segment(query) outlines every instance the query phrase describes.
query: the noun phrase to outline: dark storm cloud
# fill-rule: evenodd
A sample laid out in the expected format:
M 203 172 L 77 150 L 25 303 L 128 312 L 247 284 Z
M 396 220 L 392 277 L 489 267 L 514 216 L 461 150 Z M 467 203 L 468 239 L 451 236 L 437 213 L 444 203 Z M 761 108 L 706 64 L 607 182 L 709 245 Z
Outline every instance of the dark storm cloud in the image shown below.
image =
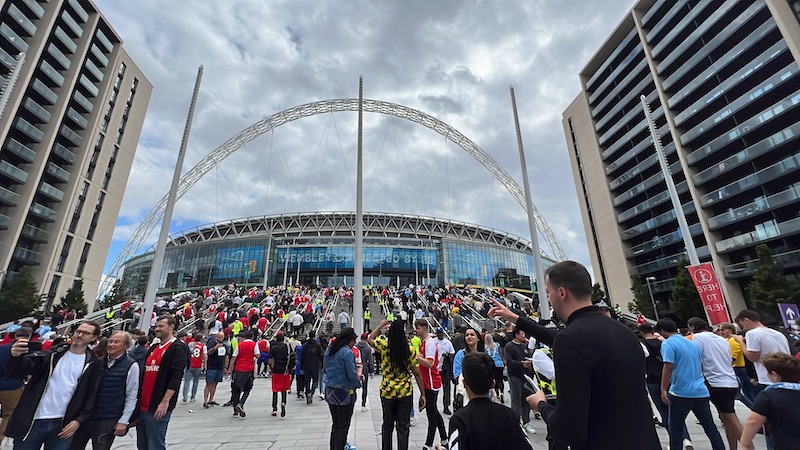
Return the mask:
M 297 105 L 318 100 L 357 97 L 358 75 L 365 76 L 365 97 L 389 101 L 422 110 L 458 129 L 480 146 L 517 180 L 522 180 L 507 87 L 515 86 L 535 202 L 571 258 L 589 262 L 560 120 L 562 111 L 579 91 L 577 73 L 633 4 L 627 0 L 585 2 L 535 1 L 378 1 L 319 2 L 315 0 L 255 2 L 251 1 L 204 2 L 199 0 L 178 2 L 96 0 L 125 43 L 125 47 L 155 87 L 115 236 L 115 247 L 121 247 L 140 220 L 168 189 L 197 67 L 203 63 L 205 72 L 184 172 L 225 141 L 258 120 Z M 216 167 L 178 202 L 172 229 L 242 216 L 313 210 L 354 210 L 356 114 L 320 115 L 291 123 L 263 135 Z M 430 215 L 477 223 L 527 237 L 526 213 L 488 172 L 456 145 L 428 129 L 396 118 L 365 114 L 365 209 L 377 211 Z

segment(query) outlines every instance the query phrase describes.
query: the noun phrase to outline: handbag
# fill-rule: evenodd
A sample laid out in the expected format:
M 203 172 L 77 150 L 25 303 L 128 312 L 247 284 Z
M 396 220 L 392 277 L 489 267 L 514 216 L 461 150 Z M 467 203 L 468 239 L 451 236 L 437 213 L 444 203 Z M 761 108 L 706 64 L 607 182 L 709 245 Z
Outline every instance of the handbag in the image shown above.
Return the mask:
M 355 402 L 356 398 L 355 389 L 348 390 L 348 389 L 326 386 L 325 389 L 325 399 L 328 404 L 338 406 L 342 406 L 349 405 Z
M 463 383 L 463 373 L 456 378 L 456 384 L 455 391 L 453 399 L 453 406 L 454 412 L 461 408 L 465 406 L 469 403 L 469 399 L 466 392 L 466 389 Z

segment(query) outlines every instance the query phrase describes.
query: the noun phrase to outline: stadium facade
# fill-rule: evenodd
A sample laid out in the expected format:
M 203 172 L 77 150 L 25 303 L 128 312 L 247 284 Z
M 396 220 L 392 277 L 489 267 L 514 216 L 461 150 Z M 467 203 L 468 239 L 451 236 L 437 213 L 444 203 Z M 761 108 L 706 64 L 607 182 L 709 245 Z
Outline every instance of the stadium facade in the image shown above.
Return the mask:
M 158 291 L 179 291 L 234 282 L 247 285 L 312 284 L 331 285 L 352 284 L 354 271 L 355 212 L 315 212 L 245 218 L 216 223 L 173 234 L 168 241 L 163 271 L 159 276 Z M 364 283 L 369 285 L 448 284 L 504 287 L 530 293 L 535 278 L 533 260 L 529 241 L 506 232 L 467 223 L 430 217 L 382 213 L 364 213 L 364 249 L 363 253 Z M 144 295 L 154 255 L 153 249 L 124 263 L 121 278 L 123 291 L 130 299 Z M 545 269 L 554 263 L 553 259 L 543 258 Z

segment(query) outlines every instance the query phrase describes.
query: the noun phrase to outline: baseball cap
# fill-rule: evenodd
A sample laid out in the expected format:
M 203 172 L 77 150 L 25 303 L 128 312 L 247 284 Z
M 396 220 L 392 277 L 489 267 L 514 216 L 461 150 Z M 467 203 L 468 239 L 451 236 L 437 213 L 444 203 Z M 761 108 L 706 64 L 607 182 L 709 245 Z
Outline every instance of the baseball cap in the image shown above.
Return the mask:
M 606 309 L 611 310 L 611 308 L 606 302 L 601 300 L 601 301 L 596 304 L 595 306 L 602 309 Z
M 444 329 L 443 327 L 439 327 L 436 329 L 436 333 L 444 333 Z

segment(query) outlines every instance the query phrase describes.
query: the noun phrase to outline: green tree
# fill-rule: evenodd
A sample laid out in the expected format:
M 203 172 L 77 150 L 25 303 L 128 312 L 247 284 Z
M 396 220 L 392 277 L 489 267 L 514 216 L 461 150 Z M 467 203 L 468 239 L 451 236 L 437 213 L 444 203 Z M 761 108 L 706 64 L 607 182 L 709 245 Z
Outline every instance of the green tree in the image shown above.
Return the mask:
M 637 276 L 631 276 L 631 291 L 635 299 L 629 303 L 629 308 L 631 309 L 631 302 L 636 309 L 646 317 L 655 319 L 655 314 L 653 308 L 649 290 L 647 285 L 643 281 L 641 277 Z
M 593 304 L 597 304 L 601 301 L 606 301 L 607 304 L 606 294 L 599 283 L 595 283 L 592 287 L 592 292 L 591 296 Z
M 783 268 L 781 264 L 773 260 L 770 248 L 766 245 L 762 244 L 756 248 L 758 258 L 757 267 L 752 279 L 747 288 L 750 298 L 752 306 L 759 312 L 773 315 L 777 315 L 777 303 L 790 302 L 794 296 L 791 284 L 783 274 Z
M 0 323 L 10 322 L 28 316 L 40 307 L 41 301 L 38 292 L 38 288 L 30 268 L 26 266 L 20 268 L 19 273 L 6 283 L 6 288 L 0 291 Z
M 686 267 L 688 263 L 684 258 L 677 263 L 678 274 L 675 279 L 671 296 L 671 302 L 672 308 L 679 321 L 679 325 L 684 325 L 689 318 L 694 317 L 698 317 L 705 318 L 705 311 L 703 307 L 702 302 L 690 274 Z
M 114 284 L 110 292 L 97 302 L 96 309 L 102 309 L 111 307 L 120 303 L 124 302 L 124 296 L 121 287 L 121 280 L 117 279 Z
M 68 289 L 64 296 L 60 298 L 61 307 L 67 310 L 75 309 L 77 311 L 83 311 L 84 313 L 88 312 L 88 307 L 84 299 L 83 284 L 82 278 L 75 281 L 72 287 Z

